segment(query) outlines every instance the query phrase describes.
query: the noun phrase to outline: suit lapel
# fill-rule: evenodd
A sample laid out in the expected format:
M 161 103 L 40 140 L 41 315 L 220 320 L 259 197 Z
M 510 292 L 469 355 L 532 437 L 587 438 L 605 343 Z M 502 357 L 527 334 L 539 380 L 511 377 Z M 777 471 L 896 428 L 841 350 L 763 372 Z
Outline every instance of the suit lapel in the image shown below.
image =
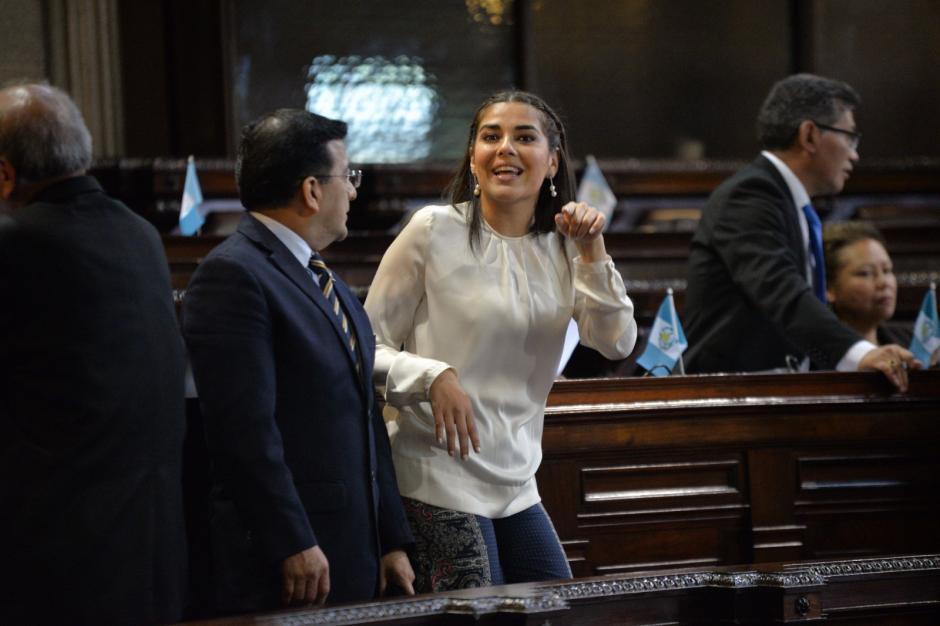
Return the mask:
M 755 165 L 770 176 L 778 188 L 785 201 L 782 207 L 783 218 L 787 226 L 787 236 L 789 240 L 791 249 L 795 252 L 800 269 L 805 268 L 807 263 L 805 246 L 796 210 L 801 210 L 801 207 L 795 207 L 789 187 L 778 170 L 767 158 L 760 156 Z M 805 270 L 801 270 L 801 275 L 805 274 Z
M 239 232 L 267 251 L 270 262 L 299 288 L 313 303 L 327 319 L 345 349 L 348 361 L 355 373 L 356 360 L 347 343 L 347 338 L 337 318 L 324 295 L 307 269 L 299 264 L 296 258 L 270 230 L 248 213 L 239 224 Z M 353 320 L 353 316 L 346 314 L 357 333 L 357 341 L 362 335 L 358 323 Z M 351 297 L 347 289 L 337 290 L 338 295 Z M 340 297 L 347 311 L 350 310 L 346 299 Z

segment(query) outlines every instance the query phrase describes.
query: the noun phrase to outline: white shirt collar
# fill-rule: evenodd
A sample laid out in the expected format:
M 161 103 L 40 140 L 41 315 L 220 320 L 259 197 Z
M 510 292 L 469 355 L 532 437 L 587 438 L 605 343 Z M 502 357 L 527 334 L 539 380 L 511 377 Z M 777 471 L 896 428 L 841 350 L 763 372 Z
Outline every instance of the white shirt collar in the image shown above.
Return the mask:
M 766 150 L 761 152 L 761 155 L 768 159 L 775 167 L 784 179 L 790 191 L 795 207 L 801 211 L 803 206 L 810 203 L 810 198 L 804 186 L 797 176 L 792 171 L 780 158 Z
M 302 239 L 299 235 L 285 225 L 259 212 L 253 211 L 249 213 L 270 230 L 274 236 L 279 239 L 303 267 L 307 267 L 312 254 L 312 249 L 307 242 Z

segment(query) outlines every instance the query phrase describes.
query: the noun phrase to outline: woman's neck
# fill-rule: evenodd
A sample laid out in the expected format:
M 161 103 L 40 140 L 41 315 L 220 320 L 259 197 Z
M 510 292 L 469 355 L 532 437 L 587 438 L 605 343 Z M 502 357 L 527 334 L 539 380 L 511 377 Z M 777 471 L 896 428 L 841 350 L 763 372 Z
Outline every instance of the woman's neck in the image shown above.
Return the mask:
M 483 200 L 481 204 L 482 215 L 488 225 L 499 234 L 508 237 L 520 237 L 530 232 L 535 210 L 534 205 L 527 210 L 518 206 L 511 206 L 507 207 L 494 205 Z

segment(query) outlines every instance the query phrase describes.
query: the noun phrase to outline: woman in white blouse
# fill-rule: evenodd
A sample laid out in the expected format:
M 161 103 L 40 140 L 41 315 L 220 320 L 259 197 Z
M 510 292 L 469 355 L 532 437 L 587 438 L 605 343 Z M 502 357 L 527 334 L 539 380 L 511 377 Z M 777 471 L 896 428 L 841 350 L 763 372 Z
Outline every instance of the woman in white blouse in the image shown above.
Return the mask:
M 605 217 L 592 207 L 575 202 L 565 134 L 560 118 L 538 97 L 524 92 L 504 92 L 492 96 L 479 107 L 470 128 L 467 155 L 450 188 L 451 205 L 428 206 L 417 212 L 386 252 L 364 304 L 376 333 L 375 383 L 384 386 L 387 403 L 399 410 L 399 430 L 392 443 L 399 487 L 415 534 L 415 588 L 418 592 L 571 577 L 564 552 L 540 500 L 534 475 L 540 463 L 545 401 L 552 386 L 569 319 L 576 318 L 582 342 L 612 359 L 624 358 L 634 347 L 637 325 L 622 280 L 605 249 L 602 231 Z

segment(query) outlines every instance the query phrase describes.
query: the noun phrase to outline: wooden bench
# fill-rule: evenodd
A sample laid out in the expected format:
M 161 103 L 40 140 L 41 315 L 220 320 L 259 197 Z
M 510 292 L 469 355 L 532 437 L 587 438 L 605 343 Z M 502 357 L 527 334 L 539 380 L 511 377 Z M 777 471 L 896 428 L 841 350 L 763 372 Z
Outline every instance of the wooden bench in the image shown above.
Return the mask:
M 606 235 L 606 245 L 626 283 L 629 294 L 635 305 L 637 318 L 641 324 L 650 324 L 668 288 L 672 287 L 676 291 L 677 308 L 681 311 L 685 288 L 687 260 L 691 233 L 613 233 Z M 940 280 L 940 222 L 933 227 L 915 226 L 900 226 L 886 229 L 885 233 L 896 268 L 899 285 L 896 319 L 914 321 L 930 280 Z M 371 282 L 382 256 L 395 235 L 384 233 L 354 234 L 344 240 L 333 244 L 324 251 L 324 257 L 333 269 L 350 285 L 364 294 Z M 223 238 L 219 237 L 183 237 L 166 235 L 163 240 L 175 289 L 184 289 L 197 265 Z

